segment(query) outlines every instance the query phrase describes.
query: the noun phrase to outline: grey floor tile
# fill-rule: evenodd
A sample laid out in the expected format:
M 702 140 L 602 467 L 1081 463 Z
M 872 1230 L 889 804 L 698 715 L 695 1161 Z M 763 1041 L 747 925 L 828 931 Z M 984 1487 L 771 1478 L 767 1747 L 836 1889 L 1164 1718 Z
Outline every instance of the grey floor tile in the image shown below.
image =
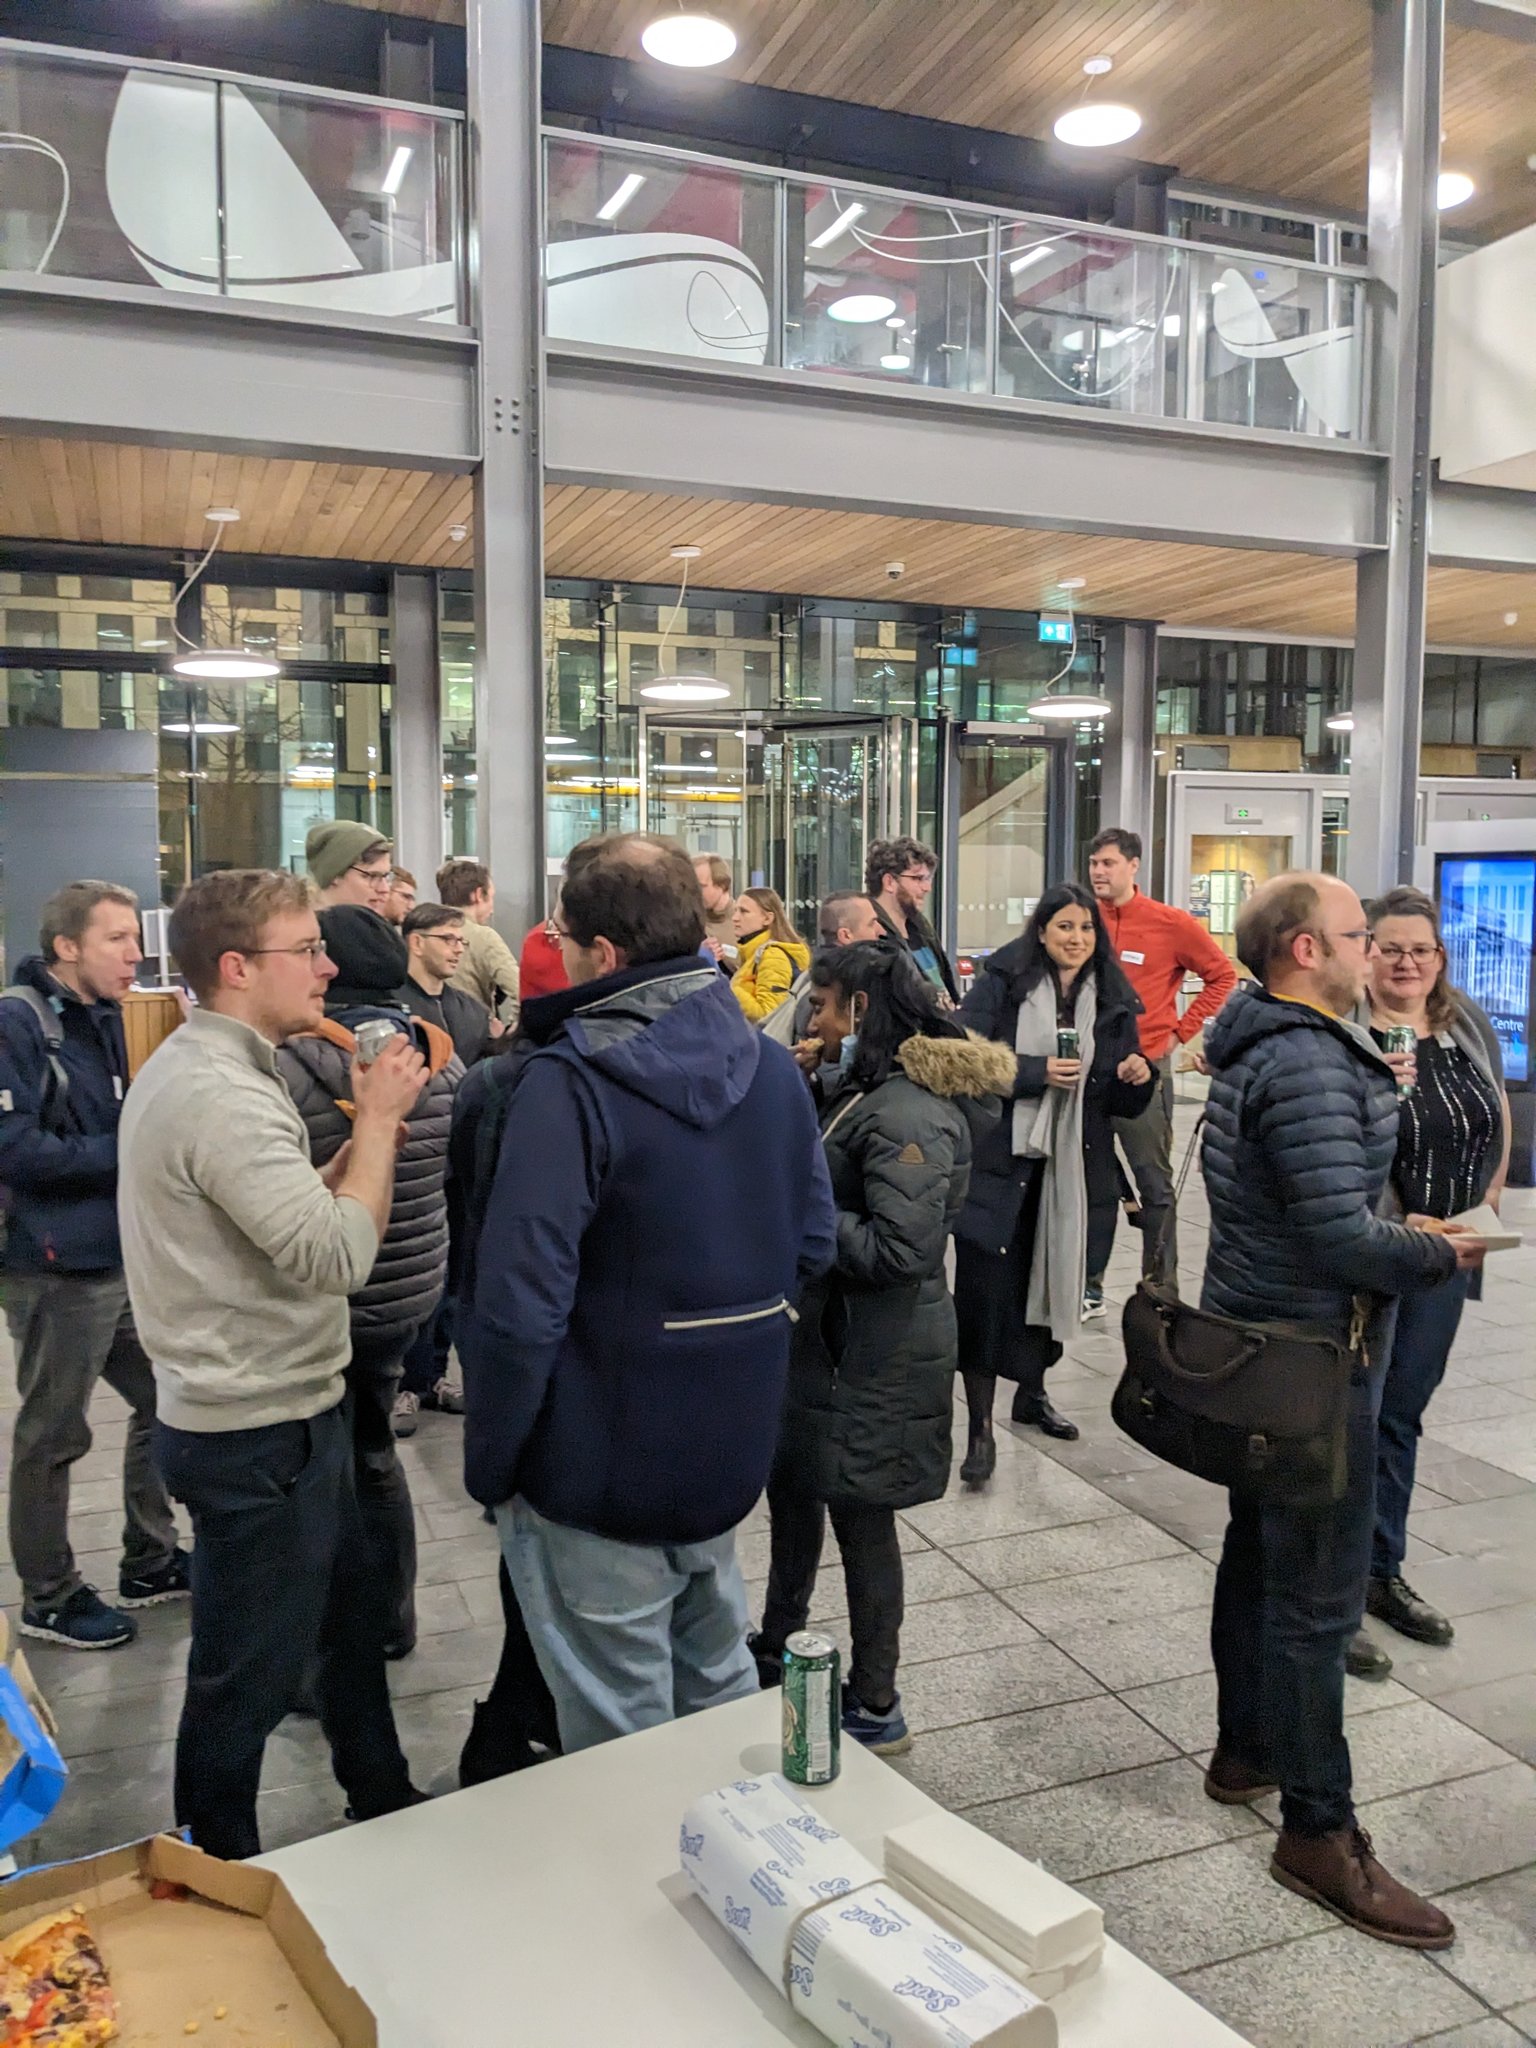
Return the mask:
M 1101 1519 L 1109 1512 L 1102 1491 L 1033 1453 L 1017 1460 L 1000 1461 L 997 1475 L 984 1491 L 956 1491 L 956 1481 L 945 1499 L 906 1512 L 905 1519 L 935 1543 L 945 1547 L 993 1537 Z
M 1170 1859 L 1084 1880 L 1081 1888 L 1104 1908 L 1106 1931 L 1166 1976 L 1190 1970 L 1324 1930 L 1334 1924 L 1330 1914 L 1279 1886 L 1268 1874 L 1272 1837 L 1222 1843 Z
M 963 1556 L 957 1557 L 935 1548 L 903 1554 L 904 1597 L 908 1608 L 938 1600 L 974 1594 L 982 1588 L 976 1576 L 966 1568 Z M 846 1592 L 840 1559 L 833 1545 L 824 1557 L 818 1579 L 816 1611 L 823 1612 L 824 1603 L 846 1613 Z
M 1447 1445 L 1463 1454 L 1527 1478 L 1536 1477 L 1536 1406 L 1529 1406 L 1523 1414 L 1508 1414 L 1497 1419 L 1457 1422 L 1438 1419 L 1426 1427 L 1426 1436 L 1434 1443 Z
M 1001 1588 L 1092 1571 L 1179 1553 L 1181 1545 L 1153 1524 L 1122 1513 L 1106 1520 L 1071 1524 L 1064 1527 L 949 1546 L 949 1552 L 980 1584 Z
M 1498 2010 L 1536 1997 L 1536 1867 L 1477 1883 L 1447 1894 L 1439 1901 L 1456 1921 L 1457 1945 L 1439 1959 L 1442 1968 Z
M 1349 1724 L 1349 1739 L 1357 1800 L 1370 1800 L 1472 1774 L 1497 1769 L 1509 1760 L 1504 1751 L 1427 1700 L 1420 1699 L 1361 1716 Z
M 1530 1398 L 1516 1387 L 1487 1382 L 1464 1386 L 1443 1386 L 1436 1391 L 1426 1418 L 1426 1431 L 1443 1440 L 1442 1425 L 1492 1420 L 1504 1416 L 1529 1415 L 1534 1407 Z
M 1438 1705 L 1531 1765 L 1536 1765 L 1536 1680 L 1529 1674 L 1522 1674 L 1435 1696 Z
M 1202 1770 L 1187 1758 L 1177 1758 L 973 1808 L 966 1818 L 1070 1884 L 1108 1871 L 1121 1870 L 1245 1835 L 1273 1836 L 1268 1824 L 1248 1807 L 1227 1807 L 1205 1797 Z
M 499 1621 L 493 1625 L 461 1629 L 447 1634 L 423 1636 L 412 1656 L 390 1666 L 390 1690 L 396 1701 L 416 1695 L 478 1685 L 484 1693 L 496 1669 L 504 1637 L 504 1629 Z
M 1504 2019 L 1491 2017 L 1430 2036 L 1423 2037 L 1423 2048 L 1525 2048 L 1526 2038 Z
M 1519 2030 L 1523 2036 L 1536 2042 L 1536 1999 L 1508 2010 L 1505 2017 L 1508 2022 Z
M 1055 1637 L 1095 1623 L 1111 1623 L 1171 1614 L 1198 1607 L 1209 1611 L 1216 1572 L 1208 1561 L 1190 1551 L 1166 1557 L 1009 1588 L 1001 1597 L 1041 1631 Z
M 1416 1592 L 1454 1621 L 1462 1616 L 1529 1601 L 1536 1586 L 1529 1555 L 1510 1550 L 1487 1550 L 1476 1556 L 1445 1556 L 1406 1566 Z
M 56 1723 L 60 1750 L 67 1761 L 174 1738 L 180 1715 L 185 1685 L 178 1679 L 155 1688 L 100 1691 L 73 1697 L 48 1700 Z
M 440 1635 L 470 1626 L 471 1617 L 459 1584 L 449 1582 L 417 1587 L 415 1605 L 418 1636 Z M 495 1581 L 480 1582 L 489 1585 L 494 1595 Z
M 1512 1762 L 1486 1772 L 1436 1783 L 1398 1795 L 1363 1801 L 1359 1812 L 1389 1870 L 1403 1881 L 1423 1892 L 1437 1892 L 1536 1864 L 1536 1774 L 1528 1765 Z
M 502 1625 L 503 1617 L 497 1581 L 494 1576 L 458 1581 L 458 1589 L 469 1615 L 470 1626 Z M 754 1614 L 759 1610 L 751 1609 Z
M 28 1861 L 61 1861 L 94 1854 L 173 1824 L 172 1782 L 173 1744 L 163 1740 L 73 1760 L 61 1800 L 44 1826 L 32 1840 Z
M 962 1808 L 1146 1763 L 1172 1754 L 1170 1746 L 1141 1720 L 1111 1698 L 1101 1696 L 1073 1703 L 1069 1712 L 1052 1706 L 921 1736 L 899 1768 L 930 1795 L 948 1808 Z
M 904 1671 L 927 1660 L 945 1659 L 961 1653 L 1035 1641 L 1037 1633 L 996 1596 L 979 1591 L 970 1595 L 920 1604 L 907 1611 L 901 1633 L 901 1660 Z M 847 1657 L 850 1642 L 846 1621 L 838 1621 L 827 1629 Z
M 1216 1683 L 1214 1671 L 1209 1671 L 1121 1691 L 1120 1697 L 1186 1753 L 1206 1752 L 1213 1745 L 1216 1723 Z M 1416 1696 L 1391 1680 L 1375 1684 L 1346 1678 L 1345 1719 L 1361 1714 L 1380 1711 L 1388 1706 L 1410 1704 Z
M 1183 1988 L 1236 2029 L 1255 2048 L 1400 2048 L 1403 2043 L 1487 2016 L 1485 2008 L 1423 1956 L 1372 1941 L 1341 1927 L 1190 1973 L 1177 1979 Z
M 418 1585 L 484 1577 L 494 1579 L 498 1571 L 500 1555 L 495 1529 L 482 1525 L 468 1534 L 441 1540 L 428 1540 L 418 1544 Z
M 904 1663 L 899 1679 L 906 1717 L 914 1732 L 958 1725 L 1099 1694 L 1101 1689 L 1093 1678 L 1049 1642 L 1036 1642 L 972 1652 L 909 1666 Z
M 1458 1622 L 1453 1644 L 1439 1648 L 1416 1645 L 1394 1635 L 1390 1644 L 1396 1678 L 1427 1698 L 1519 1675 L 1536 1673 L 1536 1602 L 1464 1616 Z
M 1194 1608 L 1160 1617 L 1094 1625 L 1062 1634 L 1057 1644 L 1107 1686 L 1117 1691 L 1168 1678 L 1183 1677 L 1210 1669 L 1209 1613 Z

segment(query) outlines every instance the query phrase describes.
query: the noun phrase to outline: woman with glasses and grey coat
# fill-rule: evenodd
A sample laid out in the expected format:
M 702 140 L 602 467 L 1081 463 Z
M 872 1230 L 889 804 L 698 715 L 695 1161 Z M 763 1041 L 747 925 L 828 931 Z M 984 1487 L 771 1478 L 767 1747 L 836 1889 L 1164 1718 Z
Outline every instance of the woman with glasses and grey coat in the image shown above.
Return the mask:
M 1488 1015 L 1463 991 L 1451 986 L 1437 909 L 1428 895 L 1400 886 L 1367 907 L 1373 943 L 1367 991 L 1353 1021 L 1368 1029 L 1400 1076 L 1399 1137 L 1389 1186 L 1403 1215 L 1442 1222 L 1486 1202 L 1497 1208 L 1508 1169 L 1511 1129 L 1499 1039 Z M 1466 1299 L 1480 1290 L 1481 1274 L 1462 1270 L 1436 1285 L 1411 1288 L 1399 1297 L 1378 1429 L 1377 1516 L 1366 1610 L 1406 1636 L 1432 1646 L 1450 1643 L 1452 1623 L 1414 1592 L 1403 1576 L 1407 1522 L 1423 1416 L 1446 1367 Z M 1383 1679 L 1393 1668 L 1385 1651 L 1363 1630 L 1349 1647 L 1348 1668 L 1356 1676 Z M 1406 1027 L 1415 1034 L 1413 1051 L 1389 1051 L 1388 1031 Z

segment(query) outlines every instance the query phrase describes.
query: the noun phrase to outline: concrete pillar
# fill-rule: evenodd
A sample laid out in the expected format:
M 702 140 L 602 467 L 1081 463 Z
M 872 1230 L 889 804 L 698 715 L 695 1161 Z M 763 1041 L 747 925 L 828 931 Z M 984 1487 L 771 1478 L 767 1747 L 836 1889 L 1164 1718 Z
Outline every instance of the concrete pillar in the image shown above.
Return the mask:
M 1386 452 L 1387 546 L 1358 560 L 1347 877 L 1364 896 L 1411 878 L 1420 747 L 1428 527 L 1430 413 L 1438 224 L 1437 199 L 1445 0 L 1372 0 L 1372 72 L 1368 207 L 1369 269 L 1372 282 L 1371 411 L 1375 440 Z
M 497 885 L 496 924 L 513 944 L 544 911 L 543 638 L 541 272 L 540 19 L 534 0 L 468 0 L 468 173 L 475 324 L 479 333 L 481 462 L 474 481 L 475 673 L 478 849 Z
M 422 901 L 432 900 L 433 878 L 444 854 L 444 833 L 437 577 L 433 571 L 396 570 L 391 582 L 392 776 L 395 848 L 401 863 L 417 875 Z
M 1105 693 L 1115 707 L 1105 724 L 1101 760 L 1100 826 L 1119 826 L 1140 834 L 1146 849 L 1146 872 L 1150 877 L 1150 856 L 1154 819 L 1154 739 L 1156 696 L 1156 625 L 1148 622 L 1118 622 L 1103 633 Z

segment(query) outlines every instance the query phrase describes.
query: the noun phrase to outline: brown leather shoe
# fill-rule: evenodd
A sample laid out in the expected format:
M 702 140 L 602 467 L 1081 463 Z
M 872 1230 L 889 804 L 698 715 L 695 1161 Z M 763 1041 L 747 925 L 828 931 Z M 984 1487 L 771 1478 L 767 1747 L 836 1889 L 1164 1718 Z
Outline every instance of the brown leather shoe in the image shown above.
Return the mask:
M 1391 1876 L 1375 1857 L 1370 1836 L 1357 1825 L 1312 1838 L 1284 1829 L 1278 1838 L 1269 1871 L 1280 1884 L 1330 1910 L 1349 1925 L 1376 1939 L 1415 1950 L 1444 1950 L 1455 1942 L 1455 1924 L 1439 1909 Z
M 1226 1805 L 1239 1805 L 1258 1800 L 1278 1789 L 1273 1779 L 1247 1766 L 1218 1747 L 1211 1759 L 1204 1781 L 1207 1797 Z

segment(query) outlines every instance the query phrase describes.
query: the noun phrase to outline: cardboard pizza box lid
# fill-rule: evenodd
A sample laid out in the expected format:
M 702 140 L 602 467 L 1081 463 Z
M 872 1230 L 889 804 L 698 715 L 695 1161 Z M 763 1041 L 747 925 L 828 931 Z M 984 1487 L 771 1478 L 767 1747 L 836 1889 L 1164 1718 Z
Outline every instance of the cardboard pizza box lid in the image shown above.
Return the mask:
M 220 1861 L 171 1836 L 157 1836 L 78 1862 L 41 1867 L 0 1886 L 0 1940 L 53 1909 L 80 1905 L 102 1950 L 120 2009 L 120 2048 L 188 2048 L 188 2024 L 195 2023 L 198 2048 L 378 2048 L 377 2022 L 358 1992 L 341 1978 L 321 1939 L 275 1873 L 246 1864 Z

